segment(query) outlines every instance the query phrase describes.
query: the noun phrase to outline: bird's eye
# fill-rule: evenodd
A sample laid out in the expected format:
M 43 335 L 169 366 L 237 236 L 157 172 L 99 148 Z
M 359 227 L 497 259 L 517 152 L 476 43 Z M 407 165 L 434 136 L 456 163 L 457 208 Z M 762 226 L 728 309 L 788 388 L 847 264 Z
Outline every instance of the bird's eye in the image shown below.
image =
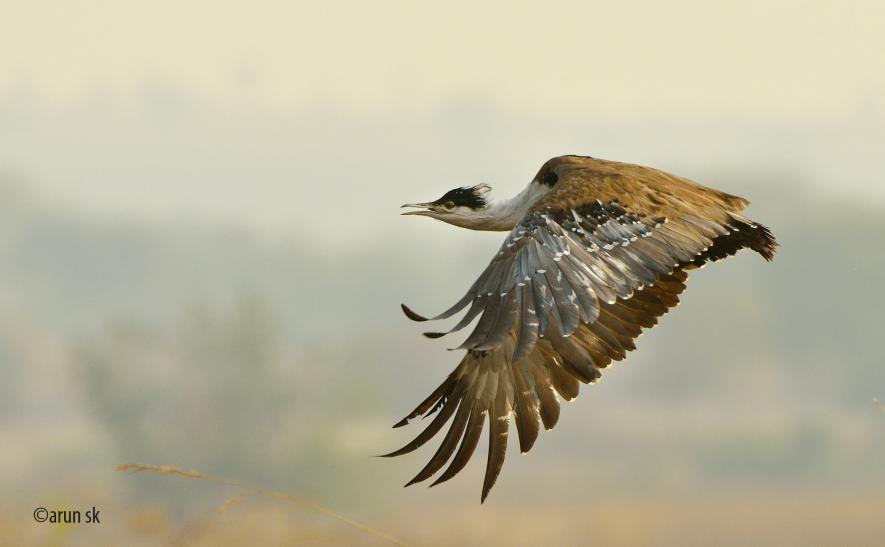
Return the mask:
M 448 201 L 443 204 L 444 209 L 451 210 L 455 208 L 455 203 L 452 201 Z

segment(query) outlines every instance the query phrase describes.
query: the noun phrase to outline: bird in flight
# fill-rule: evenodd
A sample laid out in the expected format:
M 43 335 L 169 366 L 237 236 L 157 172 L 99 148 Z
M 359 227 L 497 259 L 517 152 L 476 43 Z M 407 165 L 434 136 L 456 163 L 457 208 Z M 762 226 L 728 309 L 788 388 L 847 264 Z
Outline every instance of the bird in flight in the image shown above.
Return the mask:
M 424 400 L 394 427 L 402 427 L 415 418 L 435 415 L 413 441 L 385 456 L 396 456 L 415 451 L 451 423 L 433 457 L 406 486 L 429 479 L 451 460 L 432 485 L 448 480 L 461 471 L 475 451 L 486 420 L 489 424 L 489 445 L 481 501 L 485 501 L 503 466 L 511 421 L 515 423 L 521 453 L 530 451 L 542 426 L 549 431 L 557 424 L 560 412 L 559 397 L 569 402 L 578 395 L 580 383 L 594 383 L 609 363 L 624 359 L 643 329 L 655 326 L 657 319 L 677 304 L 690 270 L 748 248 L 770 261 L 778 244 L 769 229 L 740 214 L 749 201 L 649 167 L 571 155 L 549 159 L 525 189 L 509 200 L 490 200 L 491 188 L 486 184 L 453 189 L 434 202 L 403 205 L 416 209 L 402 214 L 431 217 L 466 229 L 510 232 L 497 253 L 465 295 L 453 307 L 429 319 L 402 305 L 403 312 L 414 321 L 447 319 L 467 308 L 466 314 L 449 332 L 429 332 L 424 335 L 434 339 L 462 329 L 478 318 L 475 328 L 459 348 L 467 352 L 455 370 Z

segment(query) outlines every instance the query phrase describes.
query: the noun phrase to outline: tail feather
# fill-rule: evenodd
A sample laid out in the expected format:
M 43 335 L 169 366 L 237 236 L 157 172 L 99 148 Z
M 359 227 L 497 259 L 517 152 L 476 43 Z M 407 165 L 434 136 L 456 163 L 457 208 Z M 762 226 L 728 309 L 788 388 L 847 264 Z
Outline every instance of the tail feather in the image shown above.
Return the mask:
M 754 222 L 747 218 L 735 213 L 730 213 L 731 222 L 726 225 L 728 233 L 713 239 L 713 245 L 692 260 L 692 265 L 698 267 L 708 262 L 714 262 L 735 254 L 741 249 L 748 248 L 758 253 L 767 261 L 773 260 L 776 250 L 779 245 L 769 228 L 763 225 Z

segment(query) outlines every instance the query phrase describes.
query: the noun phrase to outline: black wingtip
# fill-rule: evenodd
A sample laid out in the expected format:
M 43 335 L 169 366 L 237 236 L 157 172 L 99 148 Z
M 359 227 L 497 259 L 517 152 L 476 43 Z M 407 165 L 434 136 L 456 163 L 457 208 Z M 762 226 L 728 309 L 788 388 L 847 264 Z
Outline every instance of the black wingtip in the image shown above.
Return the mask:
M 428 319 L 416 313 L 404 304 L 401 304 L 401 308 L 404 314 L 410 319 L 417 322 L 423 322 L 428 320 Z
M 410 448 L 409 444 L 405 446 L 392 452 L 384 454 L 380 454 L 375 457 L 390 458 L 399 456 L 411 452 L 416 448 Z
M 437 339 L 442 337 L 446 335 L 448 333 L 442 332 L 424 332 L 423 335 L 428 338 L 433 339 Z
M 408 424 L 409 423 L 409 419 L 407 418 L 403 418 L 403 419 L 396 423 L 391 427 L 395 428 L 399 428 L 404 426 Z

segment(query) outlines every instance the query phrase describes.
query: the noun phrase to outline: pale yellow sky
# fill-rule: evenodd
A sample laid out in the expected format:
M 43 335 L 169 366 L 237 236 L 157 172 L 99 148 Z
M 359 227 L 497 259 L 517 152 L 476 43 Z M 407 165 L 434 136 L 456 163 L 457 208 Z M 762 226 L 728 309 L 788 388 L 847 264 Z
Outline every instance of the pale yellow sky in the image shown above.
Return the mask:
M 885 1 L 753 1 L 713 2 L 702 0 L 623 2 L 430 2 L 136 1 L 5 1 L 0 27 L 0 93 L 22 88 L 35 92 L 51 105 L 64 105 L 99 96 L 125 100 L 147 84 L 167 86 L 196 99 L 232 109 L 306 109 L 324 104 L 342 110 L 422 110 L 458 96 L 479 97 L 505 110 L 543 113 L 572 111 L 623 116 L 686 112 L 726 112 L 785 118 L 838 116 L 851 110 L 860 96 L 885 94 Z
M 545 159 L 568 152 L 652 165 L 714 185 L 726 171 L 741 185 L 775 171 L 809 187 L 885 201 L 880 165 L 885 142 L 885 2 L 808 1 L 478 2 L 279 2 L 159 1 L 0 1 L 0 180 L 17 179 L 43 197 L 104 214 L 158 218 L 209 217 L 271 228 L 321 230 L 331 212 L 339 226 L 382 226 L 401 226 L 395 208 L 402 202 L 429 199 L 463 183 L 490 182 L 499 196 L 518 192 Z

